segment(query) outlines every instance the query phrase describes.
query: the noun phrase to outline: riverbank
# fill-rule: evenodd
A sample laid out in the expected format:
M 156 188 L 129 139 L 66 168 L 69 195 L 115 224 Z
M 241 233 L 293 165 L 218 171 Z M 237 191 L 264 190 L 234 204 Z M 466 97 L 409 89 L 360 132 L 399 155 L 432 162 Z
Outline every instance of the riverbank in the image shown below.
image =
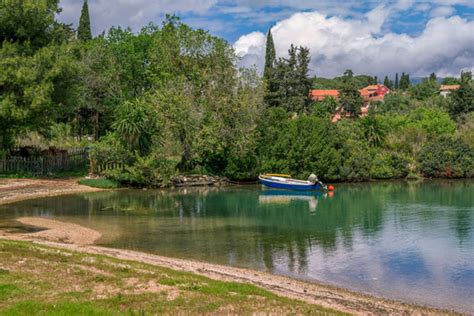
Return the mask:
M 0 178 L 0 205 L 11 203 L 23 200 L 35 198 L 68 194 L 102 191 L 104 189 L 90 187 L 85 185 L 79 185 L 76 178 L 58 179 L 16 179 Z
M 42 219 L 28 218 L 22 218 L 23 223 L 35 226 L 41 226 L 49 229 L 34 233 L 19 234 L 3 236 L 3 240 L 14 240 L 13 242 L 27 243 L 32 247 L 54 247 L 55 251 L 71 251 L 76 253 L 103 256 L 120 260 L 128 260 L 135 264 L 144 263 L 160 268 L 166 267 L 176 271 L 190 272 L 194 275 L 200 275 L 217 281 L 234 282 L 241 282 L 262 288 L 280 296 L 297 300 L 302 304 L 310 304 L 312 313 L 322 306 L 336 310 L 357 314 L 443 314 L 447 312 L 424 308 L 360 294 L 345 290 L 314 283 L 308 283 L 266 273 L 187 260 L 175 259 L 131 251 L 106 248 L 91 245 L 95 240 L 78 242 L 74 236 L 63 236 L 64 232 L 73 232 L 81 235 L 79 225 L 53 221 L 46 222 Z M 286 309 L 273 311 L 259 306 L 249 310 L 253 312 L 260 311 L 269 311 L 273 313 L 302 313 L 305 309 Z M 52 257 L 49 265 L 53 269 L 62 259 L 58 257 Z M 38 190 L 34 190 L 30 187 L 29 191 L 35 192 L 32 197 L 38 197 Z M 175 309 L 169 312 L 187 312 L 188 310 Z M 28 194 L 24 191 L 21 199 L 28 199 Z M 210 296 L 203 301 L 216 300 Z M 207 312 L 219 313 L 219 310 L 215 309 Z M 65 293 L 55 293 L 55 296 L 60 296 Z M 186 292 L 184 296 L 188 297 L 191 293 Z M 62 229 L 57 235 L 57 228 Z M 21 198 L 18 193 L 17 199 Z M 53 237 L 47 235 L 52 233 Z M 55 276 L 54 271 L 50 273 Z

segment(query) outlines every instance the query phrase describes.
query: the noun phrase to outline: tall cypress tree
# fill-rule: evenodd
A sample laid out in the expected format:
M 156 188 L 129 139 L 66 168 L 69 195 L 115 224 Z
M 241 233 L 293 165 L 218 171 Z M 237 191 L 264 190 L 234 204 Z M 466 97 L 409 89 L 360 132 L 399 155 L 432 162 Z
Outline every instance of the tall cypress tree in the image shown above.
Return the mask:
M 395 90 L 398 90 L 399 86 L 399 82 L 398 73 L 396 73 L 395 80 L 395 84 L 394 86 Z
M 386 87 L 390 89 L 391 88 L 391 84 L 390 79 L 389 81 L 387 74 L 384 79 L 384 83 L 383 83 Z
M 84 0 L 83 6 L 82 7 L 80 19 L 78 28 L 77 32 L 77 36 L 79 40 L 86 41 L 91 40 L 92 38 L 89 13 L 87 0 Z
M 275 64 L 276 56 L 273 38 L 272 36 L 271 29 L 269 29 L 267 34 L 266 47 L 265 64 L 264 73 L 264 77 L 266 80 L 270 79 L 272 70 L 274 69 Z

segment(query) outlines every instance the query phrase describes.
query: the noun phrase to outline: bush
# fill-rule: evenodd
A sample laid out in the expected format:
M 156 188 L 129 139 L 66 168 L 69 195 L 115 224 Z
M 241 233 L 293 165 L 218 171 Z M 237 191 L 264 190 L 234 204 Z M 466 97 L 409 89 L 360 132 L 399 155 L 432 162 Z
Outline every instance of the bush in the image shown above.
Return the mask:
M 138 157 L 133 165 L 126 166 L 123 171 L 118 169 L 105 171 L 104 174 L 109 178 L 124 184 L 127 184 L 135 186 L 163 187 L 169 184 L 171 179 L 176 173 L 176 167 L 178 162 L 164 157 L 155 153 L 153 153 L 145 157 Z
M 116 181 L 110 180 L 109 179 L 97 178 L 95 179 L 93 178 L 89 179 L 83 179 L 78 181 L 79 184 L 97 188 L 110 189 L 118 188 L 120 184 Z
M 402 178 L 407 176 L 409 172 L 409 159 L 405 156 L 395 152 L 390 153 L 380 153 L 376 154 L 372 162 L 370 172 L 370 176 L 375 179 L 383 179 L 398 178 Z
M 115 133 L 110 133 L 105 136 L 99 141 L 95 143 L 90 147 L 89 155 L 91 162 L 92 173 L 96 171 L 96 166 L 105 164 L 110 163 L 122 163 L 129 164 L 134 161 L 132 155 L 117 136 Z
M 440 137 L 425 144 L 421 150 L 418 158 L 419 168 L 423 175 L 429 177 L 440 177 L 455 178 L 470 177 L 474 176 L 474 149 L 471 148 L 460 139 L 448 137 Z

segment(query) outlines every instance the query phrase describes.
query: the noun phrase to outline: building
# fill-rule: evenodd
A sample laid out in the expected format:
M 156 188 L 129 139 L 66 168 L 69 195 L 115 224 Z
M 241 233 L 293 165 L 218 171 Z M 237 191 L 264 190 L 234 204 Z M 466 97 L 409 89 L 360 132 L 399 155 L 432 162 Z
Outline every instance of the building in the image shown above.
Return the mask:
M 451 92 L 456 90 L 460 88 L 460 85 L 441 85 L 440 88 L 440 95 L 444 97 L 447 97 Z
M 359 90 L 363 99 L 364 99 L 364 103 L 370 103 L 370 101 L 383 101 L 386 94 L 390 92 L 389 88 L 382 84 L 377 84 L 375 85 L 370 85 Z
M 327 97 L 332 97 L 336 99 L 337 99 L 339 95 L 339 91 L 337 90 L 311 90 L 310 93 L 310 98 L 315 101 L 321 101 L 325 99 Z
M 390 89 L 382 84 L 377 84 L 375 85 L 370 85 L 359 90 L 364 103 L 361 109 L 361 116 L 365 116 L 368 115 L 370 103 L 376 101 L 383 102 L 386 94 L 390 93 Z M 339 90 L 319 90 L 315 89 L 310 91 L 310 98 L 315 101 L 321 101 L 328 97 L 332 97 L 336 99 L 339 97 Z M 336 122 L 344 116 L 348 116 L 348 114 L 341 114 L 342 110 L 340 107 L 333 116 L 331 121 Z

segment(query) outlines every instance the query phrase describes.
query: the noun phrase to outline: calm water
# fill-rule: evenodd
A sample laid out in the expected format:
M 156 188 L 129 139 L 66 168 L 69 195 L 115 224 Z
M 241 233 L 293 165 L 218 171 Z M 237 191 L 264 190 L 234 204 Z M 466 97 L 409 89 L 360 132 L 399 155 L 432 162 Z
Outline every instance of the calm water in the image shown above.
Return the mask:
M 103 246 L 133 249 L 174 257 L 189 258 L 223 264 L 257 269 L 307 280 L 315 280 L 391 298 L 474 313 L 474 181 L 451 181 L 453 182 L 391 183 L 337 185 L 333 196 L 295 195 L 291 192 L 262 190 L 258 185 L 223 189 L 207 188 L 166 191 L 151 191 L 133 190 L 93 193 L 32 200 L 1 207 L 0 212 L 0 227 L 7 227 L 13 231 L 25 229 L 13 220 L 17 217 L 29 215 L 49 217 L 75 222 L 101 231 L 104 236 L 100 242 Z

